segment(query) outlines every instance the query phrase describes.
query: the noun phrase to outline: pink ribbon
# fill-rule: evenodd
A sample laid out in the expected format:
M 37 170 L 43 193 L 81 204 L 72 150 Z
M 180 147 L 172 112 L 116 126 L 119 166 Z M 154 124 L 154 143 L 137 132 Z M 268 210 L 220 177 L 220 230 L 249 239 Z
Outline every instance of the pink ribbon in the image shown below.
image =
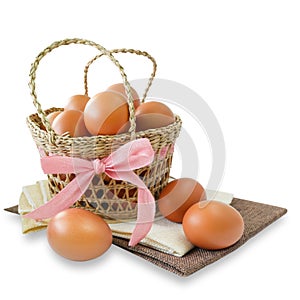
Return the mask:
M 54 217 L 59 212 L 70 207 L 73 204 L 82 196 L 87 189 L 95 175 L 103 173 L 116 180 L 123 180 L 132 183 L 138 187 L 138 207 L 136 224 L 129 243 L 130 246 L 134 246 L 144 238 L 150 230 L 154 219 L 155 211 L 155 201 L 153 196 L 144 183 L 133 171 L 134 170 L 149 165 L 153 160 L 154 156 L 154 152 L 148 139 L 142 138 L 127 143 L 116 150 L 107 157 L 102 159 L 88 160 L 78 158 L 63 156 L 46 156 L 41 158 L 42 168 L 45 174 L 64 174 L 73 173 L 77 176 L 62 190 L 48 202 L 23 217 L 39 220 Z

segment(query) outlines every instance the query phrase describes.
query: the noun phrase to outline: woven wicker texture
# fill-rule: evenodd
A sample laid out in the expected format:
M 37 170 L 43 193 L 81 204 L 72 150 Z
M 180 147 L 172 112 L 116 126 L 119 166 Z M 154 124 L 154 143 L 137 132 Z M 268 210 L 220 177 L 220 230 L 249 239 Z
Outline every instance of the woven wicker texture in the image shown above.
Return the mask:
M 38 113 L 30 115 L 27 119 L 27 124 L 38 149 L 47 155 L 62 155 L 87 159 L 104 158 L 131 139 L 148 138 L 155 152 L 155 157 L 153 163 L 147 167 L 142 168 L 135 171 L 141 178 L 154 196 L 156 198 L 169 179 L 169 175 L 172 162 L 175 140 L 179 135 L 181 127 L 181 120 L 179 116 L 175 116 L 175 122 L 165 127 L 138 132 L 135 131 L 136 126 L 135 122 L 133 100 L 131 93 L 131 88 L 124 70 L 117 59 L 113 55 L 113 53 L 128 53 L 147 57 L 153 64 L 153 70 L 142 99 L 144 102 L 156 72 L 156 63 L 153 57 L 146 52 L 132 49 L 115 49 L 111 51 L 107 50 L 102 46 L 91 41 L 79 39 L 68 39 L 55 42 L 41 52 L 36 58 L 31 68 L 29 84 L 33 101 Z M 97 59 L 104 55 L 108 56 L 121 74 L 128 99 L 129 117 L 130 125 L 129 132 L 124 134 L 86 137 L 80 137 L 72 138 L 67 134 L 60 136 L 53 131 L 47 119 L 47 114 L 62 108 L 51 108 L 44 111 L 37 96 L 35 82 L 37 69 L 41 60 L 49 53 L 59 47 L 72 44 L 80 44 L 95 47 L 100 53 L 88 62 L 84 70 L 84 83 L 86 95 L 88 92 L 87 75 L 90 65 Z M 123 220 L 135 218 L 137 211 L 137 190 L 135 186 L 127 182 L 113 180 L 104 174 L 96 176 L 82 198 L 77 201 L 75 205 L 94 212 L 108 219 L 114 219 Z M 50 190 L 53 195 L 57 194 L 74 178 L 74 174 L 49 174 L 48 178 Z
M 128 241 L 120 238 L 114 238 L 114 244 L 131 252 L 160 267 L 181 276 L 188 276 L 229 254 L 240 247 L 252 237 L 282 216 L 288 211 L 285 208 L 234 198 L 231 205 L 239 211 L 243 217 L 245 225 L 244 233 L 241 239 L 237 243 L 230 247 L 222 250 L 211 251 L 198 248 L 193 249 L 183 257 L 178 257 L 161 252 L 139 244 L 133 248 L 128 246 Z

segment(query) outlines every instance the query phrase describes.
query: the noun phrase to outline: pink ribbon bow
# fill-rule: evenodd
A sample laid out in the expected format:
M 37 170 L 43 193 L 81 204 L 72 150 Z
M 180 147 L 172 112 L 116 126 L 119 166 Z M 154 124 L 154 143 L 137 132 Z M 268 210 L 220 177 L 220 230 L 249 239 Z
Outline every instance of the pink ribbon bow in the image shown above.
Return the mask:
M 134 246 L 145 237 L 150 230 L 154 219 L 155 209 L 155 201 L 153 196 L 144 183 L 133 171 L 134 170 L 149 165 L 153 160 L 154 156 L 154 152 L 148 139 L 143 138 L 131 141 L 122 146 L 105 158 L 92 160 L 93 161 L 78 158 L 63 156 L 46 156 L 41 158 L 42 167 L 45 174 L 62 174 L 75 173 L 76 177 L 62 190 L 48 202 L 23 217 L 39 220 L 54 217 L 59 212 L 70 207 L 73 204 L 82 196 L 87 189 L 95 175 L 103 173 L 116 180 L 122 180 L 130 182 L 138 187 L 138 207 L 136 224 L 129 243 L 130 246 Z

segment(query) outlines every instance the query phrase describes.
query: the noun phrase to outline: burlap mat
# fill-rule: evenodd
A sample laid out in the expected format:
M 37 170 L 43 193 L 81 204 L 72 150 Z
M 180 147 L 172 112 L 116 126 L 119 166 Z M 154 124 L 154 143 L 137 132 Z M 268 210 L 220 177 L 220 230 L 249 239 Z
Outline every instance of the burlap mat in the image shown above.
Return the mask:
M 183 256 L 179 257 L 159 251 L 143 245 L 139 244 L 134 247 L 128 247 L 128 239 L 124 239 L 116 237 L 113 238 L 113 243 L 118 246 L 162 268 L 181 276 L 188 276 L 223 257 L 237 249 L 252 237 L 282 216 L 287 212 L 287 209 L 283 208 L 256 202 L 234 198 L 230 204 L 237 209 L 243 217 L 245 225 L 244 233 L 240 240 L 237 243 L 230 247 L 222 250 L 211 251 L 198 248 L 194 248 L 189 252 Z M 4 210 L 18 214 L 18 205 Z
M 230 247 L 222 250 L 211 251 L 195 248 L 182 257 L 178 257 L 155 250 L 139 244 L 133 248 L 128 246 L 128 240 L 114 237 L 113 242 L 116 245 L 141 257 L 150 262 L 162 268 L 181 276 L 188 276 L 223 257 L 232 252 L 241 246 L 252 237 L 285 214 L 287 209 L 260 203 L 234 198 L 231 204 L 234 207 L 240 212 L 244 219 L 245 227 L 244 233 L 241 239 L 237 243 Z

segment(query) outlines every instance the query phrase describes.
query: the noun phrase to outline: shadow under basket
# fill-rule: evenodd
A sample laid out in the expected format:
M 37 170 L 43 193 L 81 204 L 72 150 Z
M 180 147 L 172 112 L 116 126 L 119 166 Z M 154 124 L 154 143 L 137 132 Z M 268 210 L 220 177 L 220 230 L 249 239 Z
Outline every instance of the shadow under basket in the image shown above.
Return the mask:
M 50 134 L 46 131 L 38 114 L 32 114 L 27 119 L 27 124 L 31 132 L 33 139 L 39 150 L 45 155 L 59 155 L 73 157 L 77 157 L 90 160 L 106 157 L 122 145 L 130 141 L 130 134 L 126 133 L 117 135 L 103 135 L 88 137 L 82 137 L 72 138 L 67 135 L 57 136 L 54 140 Z M 80 207 L 93 212 L 110 221 L 123 221 L 137 218 L 137 190 L 136 186 L 124 181 L 116 180 L 112 179 L 104 173 L 95 176 L 85 193 L 73 206 Z M 182 123 L 180 117 L 176 115 L 175 122 L 165 127 L 155 129 L 151 129 L 136 133 L 136 139 L 143 138 L 147 138 L 150 142 L 155 153 L 154 161 L 148 166 L 138 169 L 134 171 L 142 180 L 151 192 L 156 200 L 162 190 L 168 184 L 175 142 L 179 135 Z M 60 192 L 67 184 L 75 178 L 75 174 L 48 174 L 48 180 L 50 191 L 53 196 Z M 54 111 L 63 109 L 57 108 L 53 108 L 45 111 L 46 115 Z

